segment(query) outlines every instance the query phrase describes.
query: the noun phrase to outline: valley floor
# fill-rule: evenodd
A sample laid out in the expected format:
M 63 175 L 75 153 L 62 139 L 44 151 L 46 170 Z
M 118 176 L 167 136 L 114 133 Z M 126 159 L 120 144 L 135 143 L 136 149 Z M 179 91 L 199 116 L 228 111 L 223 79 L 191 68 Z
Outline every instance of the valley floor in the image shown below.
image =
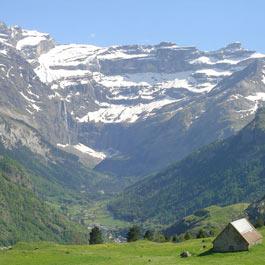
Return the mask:
M 261 265 L 265 264 L 265 243 L 252 248 L 249 252 L 244 252 L 220 254 L 207 254 L 207 250 L 211 249 L 211 239 L 195 239 L 176 244 L 172 243 L 156 243 L 145 241 L 139 241 L 134 243 L 118 244 L 106 244 L 90 246 L 83 246 L 59 245 L 51 243 L 20 243 L 10 250 L 0 251 L 0 264 L 3 265 L 90 265 L 136 265 L 151 264 L 162 265 L 185 264 L 194 265 L 198 264 L 225 265 Z M 187 258 L 180 258 L 179 255 L 183 250 L 187 250 L 194 256 Z M 265 228 L 260 231 L 265 235 Z

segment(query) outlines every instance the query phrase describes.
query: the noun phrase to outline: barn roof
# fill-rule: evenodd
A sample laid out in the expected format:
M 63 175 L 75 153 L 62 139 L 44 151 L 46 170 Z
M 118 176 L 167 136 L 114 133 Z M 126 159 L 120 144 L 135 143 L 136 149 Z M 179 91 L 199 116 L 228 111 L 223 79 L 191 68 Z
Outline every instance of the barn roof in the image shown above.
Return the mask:
M 246 218 L 242 218 L 242 219 L 237 220 L 230 223 L 241 235 L 249 244 L 253 243 L 261 239 L 262 237 L 261 235 L 252 225 Z

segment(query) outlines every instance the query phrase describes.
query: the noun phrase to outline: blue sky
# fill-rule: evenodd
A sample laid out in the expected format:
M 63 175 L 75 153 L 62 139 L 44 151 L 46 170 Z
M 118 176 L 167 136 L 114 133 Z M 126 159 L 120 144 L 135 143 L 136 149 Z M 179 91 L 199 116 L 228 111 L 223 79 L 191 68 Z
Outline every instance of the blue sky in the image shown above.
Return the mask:
M 171 41 L 181 45 L 193 45 L 205 50 L 211 50 L 219 48 L 233 41 L 240 41 L 247 48 L 265 52 L 265 0 L 259 0 L 48 0 L 44 1 L 38 0 L 2 0 L 1 5 L 0 20 L 10 25 L 20 25 L 25 28 L 36 29 L 40 31 L 49 32 L 59 43 L 86 43 L 104 46 L 122 44 L 148 43 L 152 44 L 164 41 Z

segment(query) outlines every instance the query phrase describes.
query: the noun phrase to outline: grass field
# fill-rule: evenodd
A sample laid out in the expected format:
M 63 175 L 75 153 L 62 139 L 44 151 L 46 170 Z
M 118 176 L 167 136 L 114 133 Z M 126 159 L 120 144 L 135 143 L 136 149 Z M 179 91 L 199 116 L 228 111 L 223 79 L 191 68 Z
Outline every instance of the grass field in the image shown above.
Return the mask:
M 93 265 L 138 265 L 149 264 L 164 265 L 183 264 L 190 265 L 201 264 L 205 265 L 209 264 L 214 265 L 265 265 L 265 243 L 254 247 L 250 251 L 246 252 L 219 254 L 202 254 L 211 248 L 211 239 L 206 239 L 203 243 L 201 238 L 194 240 L 190 240 L 180 243 L 156 243 L 145 241 L 139 241 L 134 243 L 118 244 L 109 244 L 86 246 L 57 245 L 52 243 L 19 243 L 12 250 L 0 251 L 0 264 L 3 265 Z M 180 258 L 179 255 L 184 250 L 189 250 L 193 257 L 185 258 Z M 260 231 L 265 235 L 265 228 Z M 202 248 L 205 244 L 206 248 Z
M 83 223 L 88 226 L 91 226 L 91 224 L 95 224 L 107 227 L 111 229 L 129 228 L 132 225 L 128 222 L 116 219 L 114 219 L 108 210 L 106 205 L 108 201 L 100 201 L 98 202 L 93 202 L 89 204 L 85 205 L 75 204 L 77 205 L 68 205 L 66 208 L 65 214 L 77 221 L 83 220 Z M 60 206 L 53 204 L 55 205 L 51 205 L 55 208 L 57 208 Z

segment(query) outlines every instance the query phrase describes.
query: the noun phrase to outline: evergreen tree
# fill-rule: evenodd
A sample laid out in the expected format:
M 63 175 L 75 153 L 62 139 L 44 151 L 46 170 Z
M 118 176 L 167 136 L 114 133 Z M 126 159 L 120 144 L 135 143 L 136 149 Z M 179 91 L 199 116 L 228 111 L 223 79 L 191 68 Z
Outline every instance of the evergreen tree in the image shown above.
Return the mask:
M 264 224 L 264 219 L 261 217 L 263 216 L 259 216 L 255 224 L 255 227 L 258 228 L 262 227 Z
M 166 235 L 164 235 L 164 238 L 166 242 L 170 242 L 172 239 L 170 236 Z
M 177 236 L 176 235 L 172 237 L 172 242 L 177 242 Z
M 184 236 L 184 239 L 187 240 L 191 239 L 192 236 L 191 235 L 189 232 L 186 232 Z
M 207 236 L 206 232 L 202 229 L 200 229 L 196 237 L 199 238 L 203 238 L 207 237 Z
M 102 233 L 98 227 L 94 227 L 91 231 L 90 233 L 90 237 L 89 242 L 91 244 L 102 244 L 103 242 L 103 240 Z
M 141 234 L 140 229 L 138 226 L 135 225 L 129 229 L 127 236 L 127 242 L 131 242 L 139 240 L 141 238 Z
M 164 234 L 160 231 L 156 231 L 154 234 L 153 241 L 158 242 L 165 242 L 166 240 Z
M 144 239 L 151 241 L 154 239 L 154 232 L 150 230 L 147 230 L 144 235 Z

